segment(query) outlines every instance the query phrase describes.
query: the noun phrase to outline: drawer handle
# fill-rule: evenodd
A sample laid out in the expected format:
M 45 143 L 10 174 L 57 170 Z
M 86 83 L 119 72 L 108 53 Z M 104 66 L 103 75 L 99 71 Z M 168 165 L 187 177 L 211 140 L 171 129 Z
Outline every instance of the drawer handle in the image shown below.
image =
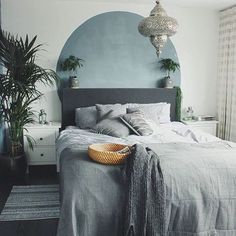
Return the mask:
M 43 155 L 45 154 L 41 154 L 41 157 L 45 156 Z
M 41 142 L 43 139 L 44 138 L 40 138 Z

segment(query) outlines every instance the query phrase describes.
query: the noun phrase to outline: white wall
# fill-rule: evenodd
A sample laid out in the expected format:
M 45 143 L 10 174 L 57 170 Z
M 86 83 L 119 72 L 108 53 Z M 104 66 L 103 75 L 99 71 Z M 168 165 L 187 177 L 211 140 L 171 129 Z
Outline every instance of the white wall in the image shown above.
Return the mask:
M 38 43 L 45 43 L 44 48 L 47 52 L 41 52 L 39 56 L 38 63 L 44 67 L 49 68 L 56 69 L 56 64 L 62 48 L 70 35 L 76 28 L 88 19 L 95 15 L 110 11 L 128 11 L 147 16 L 154 5 L 152 0 L 149 4 L 121 3 L 114 2 L 112 3 L 72 0 L 2 0 L 2 28 L 14 34 L 18 34 L 22 36 L 26 34 L 30 36 L 38 35 Z M 172 39 L 177 51 L 181 65 L 182 81 L 182 88 L 184 97 L 183 104 L 185 106 L 191 105 L 198 114 L 216 114 L 216 93 L 217 59 L 218 27 L 218 12 L 206 9 L 186 8 L 170 5 L 164 5 L 169 15 L 176 17 L 180 25 L 178 33 Z M 36 109 L 44 108 L 48 114 L 48 120 L 61 120 L 60 103 L 57 95 L 56 88 L 41 88 L 45 95 L 41 102 L 36 105 Z

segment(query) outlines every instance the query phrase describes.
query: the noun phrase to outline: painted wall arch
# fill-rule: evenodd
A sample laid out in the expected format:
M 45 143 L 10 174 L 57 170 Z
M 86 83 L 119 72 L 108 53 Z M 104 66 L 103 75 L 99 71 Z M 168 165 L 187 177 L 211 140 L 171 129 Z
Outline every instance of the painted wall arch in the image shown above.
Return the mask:
M 151 44 L 148 39 L 139 34 L 137 27 L 139 22 L 143 17 L 137 14 L 119 11 L 99 14 L 89 19 L 75 30 L 67 40 L 61 52 L 57 66 L 57 72 L 61 78 L 61 87 L 68 87 L 68 73 L 61 71 L 61 63 L 70 55 L 74 55 L 85 60 L 84 67 L 78 71 L 78 76 L 80 80 L 80 88 L 120 88 L 124 87 L 131 88 L 147 88 L 160 87 L 160 81 L 166 74 L 160 68 L 154 47 Z M 175 47 L 169 39 L 161 55 L 161 58 L 171 58 L 175 61 L 179 62 Z M 172 77 L 176 86 L 180 86 L 180 73 L 178 70 Z

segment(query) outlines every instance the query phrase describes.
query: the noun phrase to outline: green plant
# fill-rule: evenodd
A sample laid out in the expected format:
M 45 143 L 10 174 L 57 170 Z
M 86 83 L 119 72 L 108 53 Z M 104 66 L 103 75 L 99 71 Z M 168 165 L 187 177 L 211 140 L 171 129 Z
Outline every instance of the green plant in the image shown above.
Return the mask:
M 181 115 L 182 99 L 182 93 L 181 88 L 176 86 L 177 87 L 173 87 L 176 89 L 176 119 L 177 121 L 181 121 Z
M 83 67 L 82 61 L 83 62 L 84 60 L 79 58 L 72 55 L 71 55 L 62 63 L 61 67 L 62 65 L 62 70 L 64 71 L 68 71 L 72 72 L 74 77 L 76 77 L 77 71 L 77 69 Z
M 167 77 L 170 77 L 170 72 L 173 72 L 174 74 L 175 71 L 180 69 L 180 67 L 179 63 L 175 62 L 170 58 L 166 58 L 168 59 L 162 59 L 158 62 L 161 64 L 161 69 L 165 70 L 167 73 Z
M 25 125 L 34 121 L 34 112 L 31 105 L 43 95 L 37 88 L 36 83 L 40 82 L 46 85 L 52 85 L 58 78 L 55 72 L 51 70 L 44 69 L 35 63 L 36 54 L 40 49 L 42 45 L 35 45 L 37 35 L 30 41 L 27 34 L 24 40 L 22 37 L 16 37 L 6 32 L 0 31 L 0 65 L 3 67 L 3 71 L 0 75 L 0 107 L 1 105 L 0 114 L 1 118 L 8 128 L 9 144 L 8 150 L 10 157 L 14 157 L 23 153 L 23 137 Z M 34 140 L 28 135 L 25 136 L 31 148 L 33 148 Z

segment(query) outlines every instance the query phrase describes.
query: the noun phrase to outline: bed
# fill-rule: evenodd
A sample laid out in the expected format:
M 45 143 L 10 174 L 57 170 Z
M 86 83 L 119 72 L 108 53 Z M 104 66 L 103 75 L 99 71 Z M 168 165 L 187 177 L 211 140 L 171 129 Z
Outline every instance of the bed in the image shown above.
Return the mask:
M 92 236 L 99 235 L 103 236 L 142 235 L 200 236 L 219 235 L 231 236 L 236 235 L 236 147 L 234 143 L 226 142 L 215 137 L 196 130 L 192 130 L 185 125 L 176 121 L 176 89 L 67 89 L 63 91 L 62 108 L 62 130 L 57 143 L 57 152 L 60 163 L 60 183 L 61 213 L 58 228 L 58 236 Z M 164 190 L 161 196 L 164 203 L 160 205 L 158 209 L 162 209 L 164 217 L 157 219 L 151 219 L 151 225 L 157 225 L 157 234 L 149 233 L 142 223 L 135 225 L 135 233 L 131 234 L 125 233 L 127 208 L 131 208 L 127 203 L 127 194 L 125 190 L 124 173 L 124 165 L 112 166 L 101 165 L 90 160 L 87 155 L 87 148 L 89 144 L 103 142 L 120 143 L 132 145 L 137 143 L 139 148 L 148 146 L 158 158 L 162 172 Z M 118 138 L 100 134 L 94 134 L 87 130 L 75 128 L 75 109 L 79 107 L 87 107 L 98 103 L 102 104 L 129 103 L 160 103 L 166 102 L 171 104 L 170 123 L 160 125 L 157 133 L 146 137 L 131 135 L 125 138 Z M 139 189 L 136 197 L 143 194 L 143 190 Z M 136 213 L 141 211 L 135 205 Z M 143 156 L 148 154 L 145 147 Z M 140 208 L 145 204 L 140 200 Z

